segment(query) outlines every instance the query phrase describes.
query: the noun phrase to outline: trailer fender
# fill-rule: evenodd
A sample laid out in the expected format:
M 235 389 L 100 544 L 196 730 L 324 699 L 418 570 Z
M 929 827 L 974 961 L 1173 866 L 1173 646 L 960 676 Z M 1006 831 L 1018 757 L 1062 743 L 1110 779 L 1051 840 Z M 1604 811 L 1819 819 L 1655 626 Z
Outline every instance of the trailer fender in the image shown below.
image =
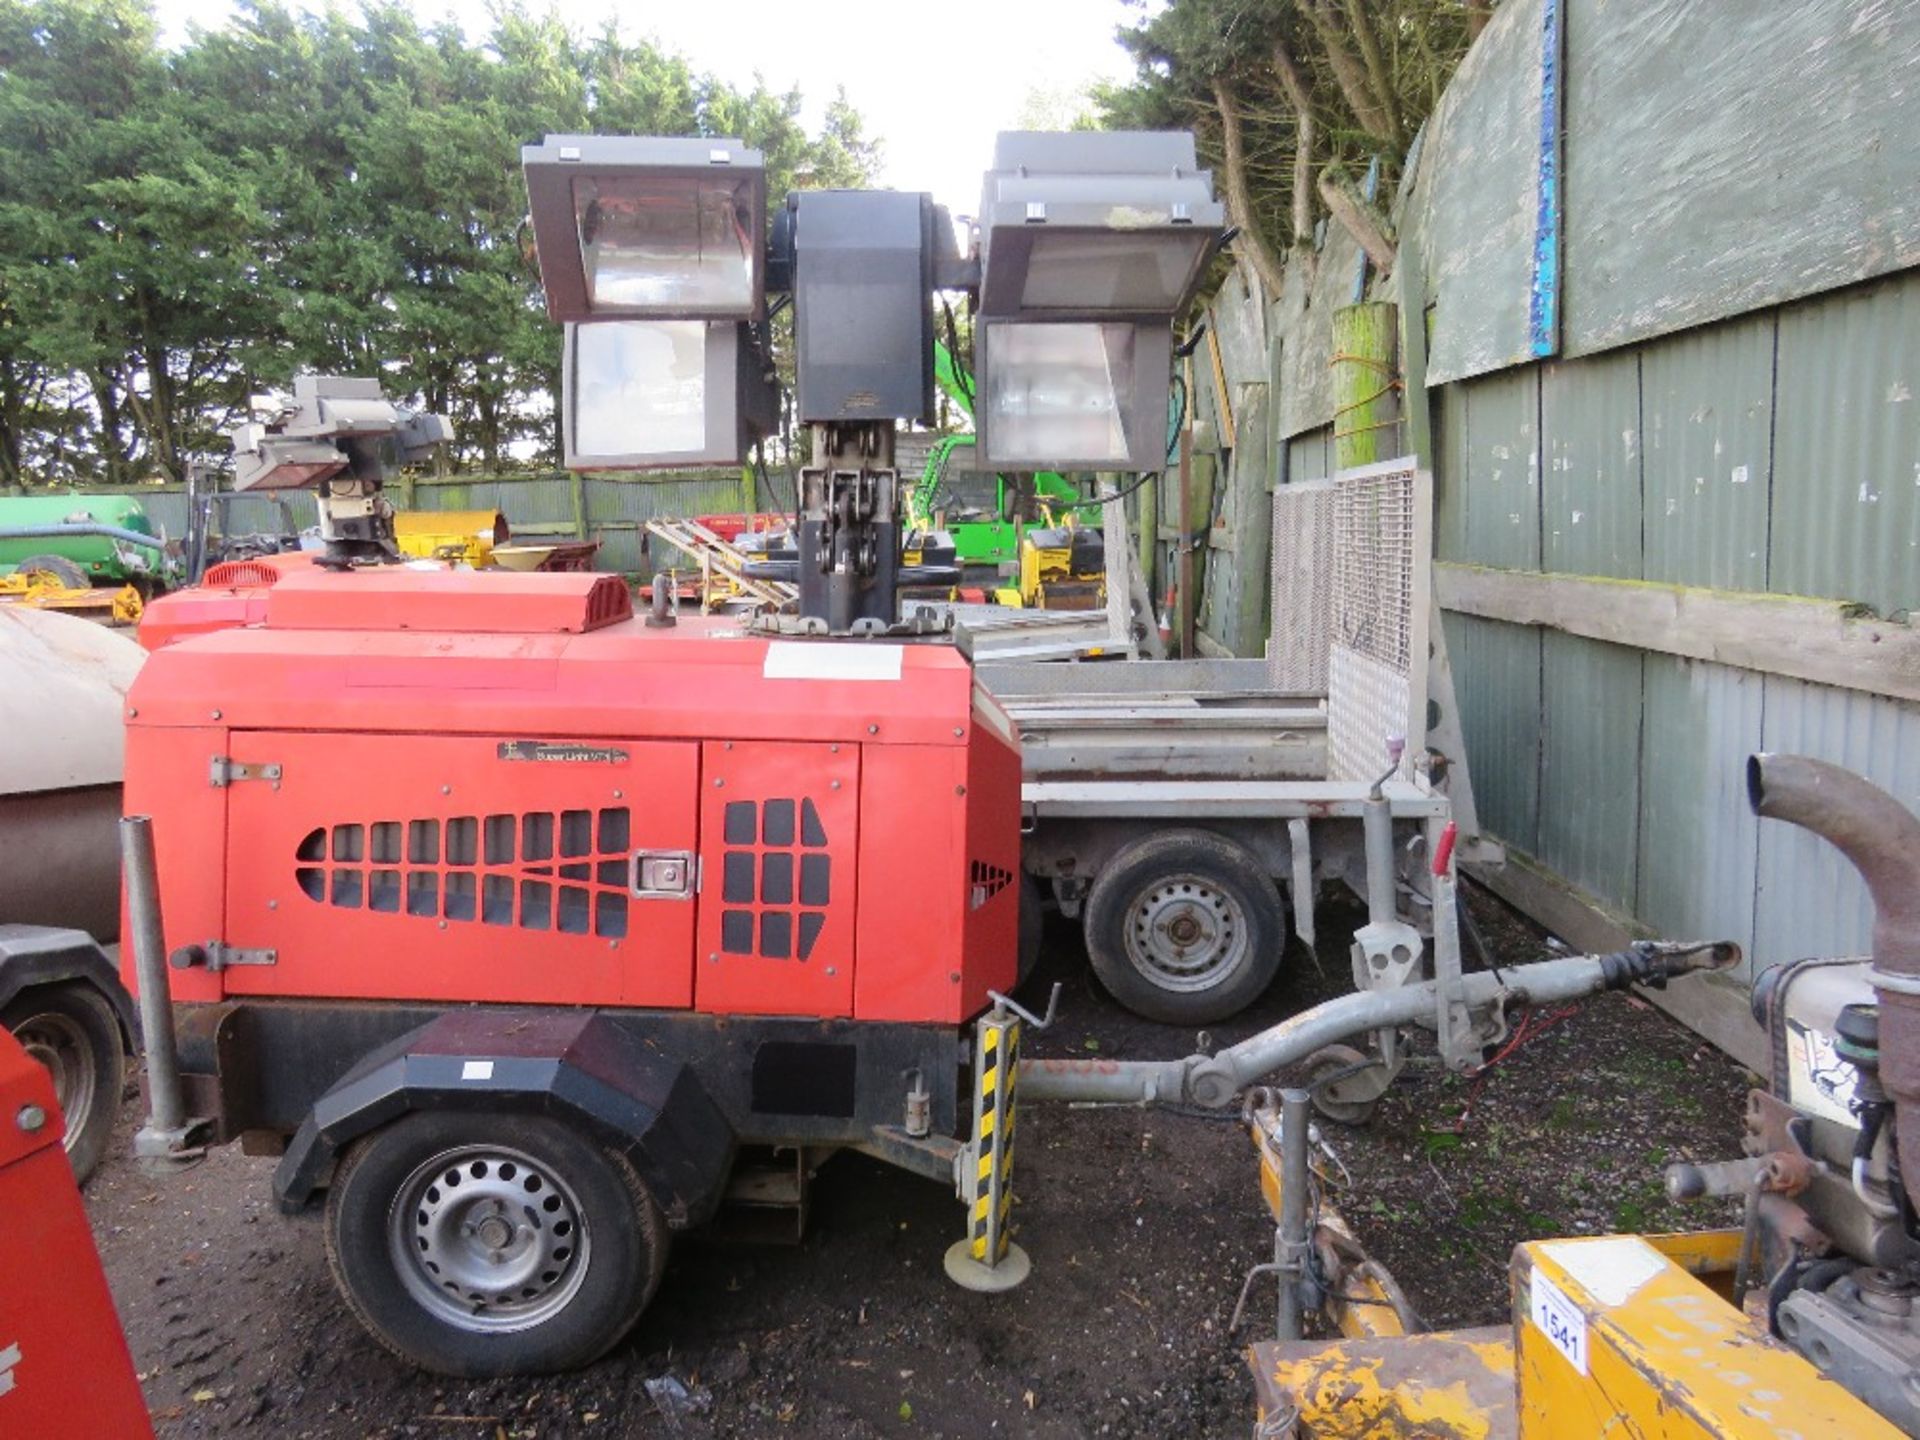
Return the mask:
M 301 1211 L 329 1184 L 339 1154 L 355 1140 L 413 1110 L 509 1111 L 550 1116 L 576 1125 L 631 1160 L 675 1230 L 698 1225 L 717 1207 L 731 1167 L 736 1139 L 731 1126 L 689 1067 L 648 1047 L 617 1025 L 590 1011 L 472 1009 L 446 1013 L 368 1054 L 318 1100 L 290 1142 L 273 1180 L 280 1207 L 289 1214 Z
M 21 994 L 40 985 L 83 982 L 98 990 L 112 1006 L 126 1054 L 136 1053 L 140 1034 L 137 1014 L 131 998 L 121 981 L 115 966 L 95 939 L 82 930 L 18 924 L 0 924 L 0 1010 L 4 1010 Z

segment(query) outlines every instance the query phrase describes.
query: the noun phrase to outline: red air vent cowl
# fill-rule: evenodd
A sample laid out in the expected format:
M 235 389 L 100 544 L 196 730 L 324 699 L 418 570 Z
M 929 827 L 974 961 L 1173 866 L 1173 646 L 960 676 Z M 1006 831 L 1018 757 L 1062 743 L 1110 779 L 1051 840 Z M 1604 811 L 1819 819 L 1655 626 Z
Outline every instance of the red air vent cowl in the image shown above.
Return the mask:
M 632 618 L 631 594 L 619 576 L 584 573 L 524 573 L 379 567 L 339 572 L 320 569 L 282 576 L 269 592 L 265 620 L 268 629 L 303 629 L 511 634 L 583 633 Z
M 208 588 L 236 589 L 272 586 L 282 578 L 282 570 L 259 560 L 235 560 L 222 562 L 207 569 L 201 583 Z

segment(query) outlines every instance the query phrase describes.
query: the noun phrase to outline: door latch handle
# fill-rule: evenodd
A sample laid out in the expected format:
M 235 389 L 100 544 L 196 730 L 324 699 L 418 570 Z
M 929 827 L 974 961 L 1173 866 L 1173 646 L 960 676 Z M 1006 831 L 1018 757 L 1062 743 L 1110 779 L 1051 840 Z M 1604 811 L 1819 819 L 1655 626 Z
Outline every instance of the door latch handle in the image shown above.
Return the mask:
M 638 850 L 630 855 L 630 892 L 638 898 L 689 899 L 694 895 L 697 862 L 693 852 L 684 850 Z

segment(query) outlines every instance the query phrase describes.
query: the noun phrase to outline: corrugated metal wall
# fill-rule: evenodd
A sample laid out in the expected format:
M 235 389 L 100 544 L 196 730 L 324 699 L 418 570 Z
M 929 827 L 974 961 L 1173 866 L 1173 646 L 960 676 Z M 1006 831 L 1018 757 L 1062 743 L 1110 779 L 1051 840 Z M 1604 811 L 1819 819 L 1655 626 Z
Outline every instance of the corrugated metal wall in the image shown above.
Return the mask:
M 1920 594 L 1920 392 L 1920 287 L 1911 274 L 1896 281 L 1862 287 L 1780 312 L 1777 333 L 1777 402 L 1774 431 L 1769 589 L 1784 593 L 1844 596 L 1888 615 L 1912 609 Z
M 1510 369 L 1443 387 L 1435 394 L 1439 558 L 1504 569 L 1604 576 L 1855 601 L 1887 616 L 1905 615 L 1920 598 L 1920 271 L 1583 359 Z M 1871 913 L 1862 886 L 1830 847 L 1788 826 L 1760 826 L 1746 811 L 1741 766 L 1754 749 L 1808 752 L 1862 772 L 1920 810 L 1920 708 L 1897 700 L 1611 645 L 1555 631 L 1453 614 L 1446 619 L 1476 795 L 1485 827 L 1597 899 L 1665 933 L 1740 938 L 1757 965 L 1866 943 Z
M 1435 478 L 1437 557 L 1522 577 L 1573 576 L 1719 589 L 1733 612 L 1751 595 L 1801 595 L 1858 604 L 1890 620 L 1908 620 L 1920 595 L 1920 211 L 1913 204 L 1910 85 L 1920 32 L 1880 0 L 1802 0 L 1755 26 L 1741 6 L 1665 0 L 1505 0 L 1467 56 L 1428 122 L 1394 210 L 1400 249 L 1393 275 L 1370 291 L 1419 317 L 1425 344 L 1406 357 L 1416 444 L 1423 395 Z M 1612 914 L 1668 935 L 1739 939 L 1755 965 L 1865 945 L 1870 914 L 1863 888 L 1828 846 L 1791 827 L 1758 824 L 1744 801 L 1744 758 L 1757 749 L 1803 750 L 1866 773 L 1920 810 L 1920 705 L 1587 638 L 1607 617 L 1582 616 L 1560 629 L 1498 620 L 1596 593 L 1535 579 L 1453 575 L 1481 612 L 1443 617 L 1481 826 Z M 1332 316 L 1352 299 L 1353 242 L 1333 223 L 1315 265 L 1291 264 L 1266 313 L 1285 475 L 1302 479 L 1327 474 Z M 1543 914 L 1578 923 L 1565 895 L 1523 866 L 1504 877 Z M 1544 95 L 1561 101 L 1556 151 L 1541 146 Z M 1550 15 L 1564 19 L 1557 65 L 1543 48 Z M 1764 106 L 1702 102 L 1736 94 L 1771 96 Z M 1725 1044 L 1741 1026 L 1703 1024 Z M 1709 1003 L 1745 1011 L 1730 988 Z

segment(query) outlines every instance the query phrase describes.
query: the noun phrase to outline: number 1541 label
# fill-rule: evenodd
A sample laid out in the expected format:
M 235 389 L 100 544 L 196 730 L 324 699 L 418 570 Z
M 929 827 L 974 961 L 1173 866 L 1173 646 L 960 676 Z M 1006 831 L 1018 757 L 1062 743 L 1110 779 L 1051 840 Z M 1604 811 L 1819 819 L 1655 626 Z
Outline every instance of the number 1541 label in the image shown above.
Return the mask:
M 1530 1297 L 1529 1310 L 1532 1323 L 1583 1377 L 1588 1374 L 1587 1322 L 1583 1313 L 1552 1281 L 1535 1269 L 1531 1274 L 1529 1284 Z

